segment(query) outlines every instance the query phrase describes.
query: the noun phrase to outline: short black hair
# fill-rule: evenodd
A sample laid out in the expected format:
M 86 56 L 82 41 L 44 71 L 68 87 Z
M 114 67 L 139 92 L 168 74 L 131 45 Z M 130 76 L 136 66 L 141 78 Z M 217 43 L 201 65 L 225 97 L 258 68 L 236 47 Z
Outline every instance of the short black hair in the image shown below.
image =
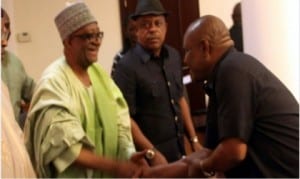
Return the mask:
M 4 16 L 8 16 L 7 12 L 1 7 L 1 18 L 6 17 Z
M 1 9 L 1 18 L 5 17 L 4 16 L 4 11 L 2 7 Z

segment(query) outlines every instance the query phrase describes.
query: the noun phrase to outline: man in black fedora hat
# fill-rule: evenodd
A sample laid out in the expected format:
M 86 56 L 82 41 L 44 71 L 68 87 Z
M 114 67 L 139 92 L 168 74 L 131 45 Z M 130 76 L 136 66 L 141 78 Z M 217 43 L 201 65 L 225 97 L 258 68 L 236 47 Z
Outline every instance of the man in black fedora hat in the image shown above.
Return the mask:
M 181 67 L 181 59 L 179 53 L 173 48 L 164 43 L 167 30 L 167 25 L 166 18 L 168 14 L 163 7 L 159 0 L 139 0 L 135 12 L 132 17 L 137 23 L 137 44 L 134 48 L 130 49 L 120 61 L 116 67 L 113 77 L 119 87 L 122 91 L 129 106 L 133 125 L 132 129 L 134 141 L 138 149 L 150 149 L 149 153 L 146 157 L 151 165 L 163 164 L 163 163 L 176 161 L 184 156 L 185 152 L 183 139 L 184 133 L 184 126 L 191 141 L 193 149 L 197 150 L 201 148 L 196 135 L 189 111 L 189 107 L 183 95 L 183 89 Z M 141 129 L 143 135 L 147 138 L 145 138 L 134 134 Z

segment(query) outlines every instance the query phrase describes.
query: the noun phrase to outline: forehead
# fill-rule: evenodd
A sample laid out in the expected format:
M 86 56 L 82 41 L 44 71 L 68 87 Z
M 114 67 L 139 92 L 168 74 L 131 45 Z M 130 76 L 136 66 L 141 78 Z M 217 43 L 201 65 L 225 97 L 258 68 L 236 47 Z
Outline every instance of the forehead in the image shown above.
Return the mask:
M 151 21 L 156 20 L 165 20 L 165 17 L 162 15 L 144 15 L 146 16 L 142 16 L 137 19 L 137 22 Z
M 1 21 L 7 23 L 9 23 L 9 18 L 7 14 L 5 13 L 1 14 L 4 16 L 2 18 L 1 16 Z
M 76 31 L 75 30 L 75 34 L 77 32 L 87 32 L 100 31 L 100 29 L 97 23 L 96 22 L 92 22 L 94 23 L 91 23 L 82 27 Z
M 191 32 L 193 31 L 189 31 L 185 33 L 183 41 L 183 44 L 185 48 L 188 48 L 194 44 L 196 40 L 195 33 Z

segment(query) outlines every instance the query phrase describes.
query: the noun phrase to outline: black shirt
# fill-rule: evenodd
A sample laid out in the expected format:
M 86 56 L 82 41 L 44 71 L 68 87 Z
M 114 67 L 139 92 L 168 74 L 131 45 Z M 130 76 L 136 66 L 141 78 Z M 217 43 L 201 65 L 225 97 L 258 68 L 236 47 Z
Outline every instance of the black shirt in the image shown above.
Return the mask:
M 206 141 L 207 147 L 214 149 L 224 138 L 240 138 L 247 144 L 248 148 L 246 159 L 236 167 L 226 173 L 226 177 L 299 177 L 299 105 L 293 96 L 286 87 L 282 84 L 278 78 L 274 75 L 259 62 L 251 56 L 238 52 L 234 49 L 230 49 L 216 66 L 212 77 L 206 85 L 206 90 L 210 97 L 208 111 Z
M 129 106 L 131 116 L 136 122 L 145 135 L 166 158 L 170 162 L 178 160 L 185 154 L 183 142 L 183 126 L 180 108 L 178 101 L 183 95 L 183 89 L 181 67 L 181 60 L 178 52 L 174 49 L 166 45 L 163 46 L 159 57 L 155 57 L 146 51 L 139 45 L 127 52 L 117 65 L 113 77 L 116 83 L 121 90 Z

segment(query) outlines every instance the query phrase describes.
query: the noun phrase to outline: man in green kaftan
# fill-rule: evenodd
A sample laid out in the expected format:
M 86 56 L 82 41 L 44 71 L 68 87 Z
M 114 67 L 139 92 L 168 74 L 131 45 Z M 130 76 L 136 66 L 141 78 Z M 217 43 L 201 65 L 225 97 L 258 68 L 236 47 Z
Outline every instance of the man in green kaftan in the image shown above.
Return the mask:
M 2 7 L 1 9 L 1 67 L 1 78 L 8 88 L 9 92 L 9 96 L 11 101 L 14 112 L 14 117 L 21 128 L 23 130 L 25 120 L 26 112 L 30 102 L 35 84 L 33 79 L 27 74 L 23 65 L 20 59 L 15 55 L 7 50 L 6 49 L 10 36 L 11 32 L 10 23 L 10 19 L 6 11 Z
M 64 46 L 64 56 L 52 63 L 44 72 L 38 83 L 32 99 L 29 113 L 25 126 L 25 134 L 26 146 L 28 150 L 35 169 L 39 177 L 80 177 L 84 178 L 97 177 L 109 177 L 113 176 L 122 177 L 130 177 L 137 176 L 145 162 L 143 158 L 144 153 L 133 154 L 135 150 L 131 134 L 130 120 L 127 105 L 121 93 L 109 76 L 96 62 L 99 48 L 103 37 L 103 32 L 101 32 L 96 21 L 84 3 L 76 3 L 67 7 L 56 16 L 55 22 L 63 42 Z

